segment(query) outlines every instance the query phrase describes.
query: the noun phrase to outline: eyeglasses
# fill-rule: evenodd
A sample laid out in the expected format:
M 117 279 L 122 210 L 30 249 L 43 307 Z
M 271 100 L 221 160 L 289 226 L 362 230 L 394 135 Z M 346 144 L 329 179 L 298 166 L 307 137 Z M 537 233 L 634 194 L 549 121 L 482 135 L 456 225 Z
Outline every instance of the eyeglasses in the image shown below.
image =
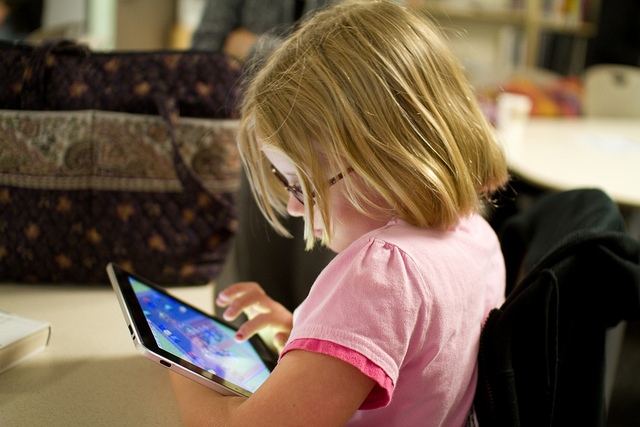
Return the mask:
M 286 177 L 271 164 L 271 170 L 278 179 L 291 194 L 295 197 L 297 201 L 304 205 L 304 193 L 302 189 L 299 185 L 290 185 Z M 329 186 L 332 186 L 344 178 L 344 173 L 340 173 L 329 180 Z M 354 171 L 354 169 L 350 167 L 347 168 L 347 173 L 350 173 Z M 310 194 L 313 200 L 315 197 L 315 193 Z

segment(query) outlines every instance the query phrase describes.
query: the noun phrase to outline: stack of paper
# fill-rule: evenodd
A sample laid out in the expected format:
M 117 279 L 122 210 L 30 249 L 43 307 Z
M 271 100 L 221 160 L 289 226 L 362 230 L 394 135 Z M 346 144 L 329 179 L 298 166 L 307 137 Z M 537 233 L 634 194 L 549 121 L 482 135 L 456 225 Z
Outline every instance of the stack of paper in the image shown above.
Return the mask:
M 44 350 L 48 345 L 51 333 L 51 324 L 27 318 L 4 312 L 0 312 L 0 374 L 23 361 Z

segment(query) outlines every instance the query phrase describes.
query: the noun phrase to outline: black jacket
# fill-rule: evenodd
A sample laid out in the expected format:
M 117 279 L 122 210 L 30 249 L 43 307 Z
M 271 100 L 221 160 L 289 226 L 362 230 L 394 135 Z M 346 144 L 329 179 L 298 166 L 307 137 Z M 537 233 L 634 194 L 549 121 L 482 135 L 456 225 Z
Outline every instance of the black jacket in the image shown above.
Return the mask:
M 624 223 L 615 203 L 599 190 L 576 190 L 541 196 L 529 210 L 508 219 L 499 235 L 507 267 L 507 299 L 501 308 L 490 313 L 482 332 L 479 361 L 479 376 L 475 405 L 480 425 L 497 426 L 603 426 L 606 420 L 604 390 L 605 330 L 623 320 L 640 319 L 640 246 L 626 233 Z M 520 281 L 518 272 L 524 272 L 524 278 Z

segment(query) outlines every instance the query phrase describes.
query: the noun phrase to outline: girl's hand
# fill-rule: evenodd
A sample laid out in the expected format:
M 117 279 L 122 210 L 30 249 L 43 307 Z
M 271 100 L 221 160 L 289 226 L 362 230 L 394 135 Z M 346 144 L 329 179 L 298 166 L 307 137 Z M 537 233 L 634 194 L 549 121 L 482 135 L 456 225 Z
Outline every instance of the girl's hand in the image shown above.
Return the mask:
M 226 53 L 231 55 L 237 58 L 243 62 L 246 62 L 249 58 L 249 54 L 258 37 L 257 34 L 241 27 L 230 32 L 226 38 L 222 50 Z
M 256 282 L 243 282 L 232 285 L 221 292 L 216 299 L 216 304 L 221 307 L 227 307 L 222 316 L 225 320 L 232 321 L 244 311 L 249 320 L 239 328 L 235 337 L 239 341 L 243 341 L 248 339 L 256 333 L 259 333 L 263 340 L 274 350 L 279 354 L 283 349 L 289 337 L 293 324 L 293 315 L 285 307 L 271 299 Z

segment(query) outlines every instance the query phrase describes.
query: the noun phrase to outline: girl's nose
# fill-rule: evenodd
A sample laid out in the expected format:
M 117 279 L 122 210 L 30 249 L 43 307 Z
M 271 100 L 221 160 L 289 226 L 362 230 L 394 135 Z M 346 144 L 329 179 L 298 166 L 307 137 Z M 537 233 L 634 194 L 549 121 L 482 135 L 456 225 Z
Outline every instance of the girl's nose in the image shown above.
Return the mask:
M 287 210 L 289 214 L 293 217 L 303 217 L 304 215 L 304 205 L 298 201 L 290 192 L 287 206 Z

